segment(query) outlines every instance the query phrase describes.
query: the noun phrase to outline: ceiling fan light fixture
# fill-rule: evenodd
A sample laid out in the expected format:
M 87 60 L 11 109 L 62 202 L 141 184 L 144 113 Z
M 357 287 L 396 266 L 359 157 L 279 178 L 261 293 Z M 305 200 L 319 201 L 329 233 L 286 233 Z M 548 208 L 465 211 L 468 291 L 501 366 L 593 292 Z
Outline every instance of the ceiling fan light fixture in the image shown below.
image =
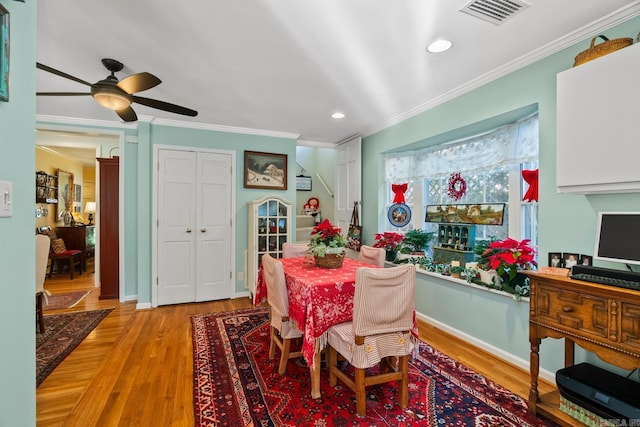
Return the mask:
M 119 111 L 129 107 L 131 104 L 131 96 L 124 93 L 117 89 L 101 88 L 103 89 L 93 92 L 92 90 L 92 95 L 95 100 L 101 105 L 111 110 L 115 111 Z
M 427 52 L 432 53 L 441 53 L 451 49 L 451 48 L 453 44 L 450 40 L 444 39 L 438 39 L 430 43 L 426 48 Z

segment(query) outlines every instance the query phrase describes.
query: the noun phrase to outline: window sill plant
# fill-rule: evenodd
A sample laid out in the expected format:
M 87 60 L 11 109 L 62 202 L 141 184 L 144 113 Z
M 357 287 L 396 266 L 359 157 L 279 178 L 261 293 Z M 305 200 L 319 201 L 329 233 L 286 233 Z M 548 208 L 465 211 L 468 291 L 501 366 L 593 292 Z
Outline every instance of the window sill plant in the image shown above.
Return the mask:
M 530 245 L 530 240 L 526 239 L 519 241 L 509 238 L 503 240 L 491 241 L 488 246 L 482 254 L 478 264 L 482 270 L 489 271 L 494 270 L 499 278 L 500 283 L 487 283 L 485 284 L 513 294 L 516 299 L 529 295 L 529 278 L 520 271 L 524 270 L 531 270 L 538 266 L 535 260 L 535 250 Z
M 423 256 L 428 249 L 430 243 L 436 234 L 433 232 L 427 232 L 421 229 L 413 229 L 406 232 L 399 246 L 399 252 L 402 254 L 407 254 L 419 256 Z
M 394 261 L 397 255 L 398 249 L 403 240 L 403 235 L 398 233 L 393 232 L 375 233 L 375 242 L 372 246 L 377 248 L 381 248 L 385 249 L 386 253 L 386 261 Z

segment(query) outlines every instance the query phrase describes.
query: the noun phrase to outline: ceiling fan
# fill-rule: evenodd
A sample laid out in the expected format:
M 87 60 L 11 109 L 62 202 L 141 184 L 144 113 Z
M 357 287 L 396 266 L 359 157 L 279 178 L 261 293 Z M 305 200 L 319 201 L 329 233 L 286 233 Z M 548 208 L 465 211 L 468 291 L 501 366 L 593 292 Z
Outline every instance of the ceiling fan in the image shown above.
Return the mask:
M 153 108 L 174 113 L 194 117 L 198 115 L 197 111 L 184 107 L 166 102 L 134 95 L 135 93 L 150 89 L 161 83 L 159 78 L 147 72 L 136 73 L 119 81 L 115 74 L 123 69 L 124 65 L 117 60 L 106 58 L 101 63 L 112 73 L 104 79 L 93 84 L 53 68 L 40 63 L 36 63 L 37 68 L 91 87 L 90 92 L 37 92 L 36 96 L 81 96 L 90 95 L 101 105 L 116 112 L 121 119 L 126 122 L 137 121 L 137 116 L 130 104 L 134 102 Z

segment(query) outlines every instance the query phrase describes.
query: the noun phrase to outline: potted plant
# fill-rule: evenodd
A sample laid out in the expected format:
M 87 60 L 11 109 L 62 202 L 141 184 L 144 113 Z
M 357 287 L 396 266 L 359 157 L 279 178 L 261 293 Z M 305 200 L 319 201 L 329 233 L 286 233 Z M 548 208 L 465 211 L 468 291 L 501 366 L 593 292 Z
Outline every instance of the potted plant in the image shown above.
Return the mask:
M 428 232 L 421 229 L 413 229 L 406 232 L 401 243 L 399 250 L 401 254 L 424 255 L 435 235 L 435 232 Z
M 519 241 L 509 238 L 502 240 L 491 241 L 483 253 L 479 261 L 479 265 L 483 270 L 492 271 L 500 278 L 502 290 L 514 294 L 516 298 L 529 295 L 529 278 L 519 271 L 526 270 L 530 270 L 537 266 L 535 259 L 535 249 L 530 246 L 530 240 L 526 239 Z
M 397 233 L 393 232 L 375 233 L 375 242 L 372 246 L 377 248 L 381 248 L 385 249 L 386 253 L 386 261 L 394 261 L 396 257 L 399 246 L 403 240 L 402 234 Z
M 340 234 L 341 229 L 332 225 L 327 218 L 311 230 L 309 247 L 311 252 L 314 256 L 317 267 L 330 268 L 337 268 L 341 267 L 344 260 L 345 253 L 345 249 L 347 242 L 346 238 Z
M 461 278 L 462 272 L 465 270 L 464 267 L 458 265 L 456 266 L 451 266 L 450 270 L 451 276 L 451 277 L 456 278 Z

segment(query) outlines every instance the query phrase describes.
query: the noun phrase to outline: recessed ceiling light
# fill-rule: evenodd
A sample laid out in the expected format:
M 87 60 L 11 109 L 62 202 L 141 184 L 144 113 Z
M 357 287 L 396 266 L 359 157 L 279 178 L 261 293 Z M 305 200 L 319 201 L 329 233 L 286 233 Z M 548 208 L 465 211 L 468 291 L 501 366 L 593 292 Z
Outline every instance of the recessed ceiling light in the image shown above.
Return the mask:
M 336 112 L 332 114 L 331 117 L 335 119 L 341 119 L 345 117 L 345 114 L 341 112 Z
M 444 52 L 448 50 L 452 47 L 453 43 L 449 40 L 445 39 L 438 39 L 426 46 L 426 50 L 431 53 L 439 53 Z

